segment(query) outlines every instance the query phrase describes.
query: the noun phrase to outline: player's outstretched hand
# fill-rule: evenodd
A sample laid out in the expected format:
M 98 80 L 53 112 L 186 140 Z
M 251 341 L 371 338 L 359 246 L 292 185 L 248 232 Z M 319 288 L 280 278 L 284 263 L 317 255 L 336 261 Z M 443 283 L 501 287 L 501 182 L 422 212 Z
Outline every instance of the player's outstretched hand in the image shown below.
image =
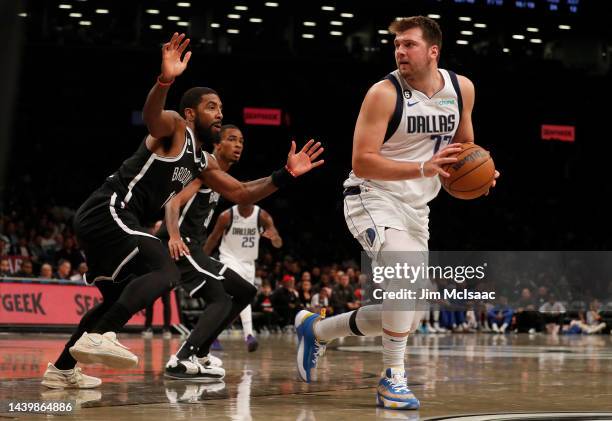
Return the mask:
M 182 74 L 186 67 L 192 53 L 188 51 L 181 60 L 181 58 L 190 41 L 189 38 L 185 39 L 185 34 L 174 33 L 170 41 L 166 43 L 162 46 L 162 57 L 161 74 L 160 79 L 164 82 L 171 82 L 176 77 Z
M 172 237 L 168 242 L 169 251 L 171 256 L 175 260 L 179 260 L 182 256 L 191 255 L 188 248 L 181 238 L 176 239 Z
M 289 151 L 287 162 L 287 168 L 292 174 L 295 177 L 299 176 L 323 164 L 325 160 L 314 161 L 325 151 L 320 142 L 316 142 L 311 138 L 296 155 L 296 142 L 292 141 L 290 152 Z
M 272 242 L 273 246 L 277 248 L 280 248 L 282 244 L 282 240 L 277 231 L 276 230 L 266 229 L 265 231 L 261 233 L 261 236 L 268 239 Z
M 459 143 L 453 143 L 441 148 L 430 160 L 425 162 L 423 169 L 423 171 L 426 177 L 432 177 L 439 174 L 444 177 L 448 177 L 451 175 L 443 170 L 442 166 L 451 163 L 457 162 L 457 158 L 449 155 L 458 154 L 462 150 Z

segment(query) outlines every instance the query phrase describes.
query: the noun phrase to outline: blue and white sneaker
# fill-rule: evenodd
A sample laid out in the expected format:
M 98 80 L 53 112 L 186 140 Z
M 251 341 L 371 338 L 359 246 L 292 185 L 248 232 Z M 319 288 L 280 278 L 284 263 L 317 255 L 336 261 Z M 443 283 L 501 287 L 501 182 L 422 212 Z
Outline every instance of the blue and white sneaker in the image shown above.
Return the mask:
M 379 382 L 377 389 L 377 405 L 389 409 L 419 409 L 420 402 L 408 387 L 406 374 L 404 370 L 391 368 L 387 368 Z
M 313 328 L 315 322 L 321 318 L 318 314 L 303 310 L 296 315 L 295 322 L 296 332 L 298 336 L 297 363 L 298 373 L 301 379 L 307 383 L 311 383 L 311 370 L 315 368 L 319 357 L 324 353 L 326 344 L 318 341 L 315 336 Z

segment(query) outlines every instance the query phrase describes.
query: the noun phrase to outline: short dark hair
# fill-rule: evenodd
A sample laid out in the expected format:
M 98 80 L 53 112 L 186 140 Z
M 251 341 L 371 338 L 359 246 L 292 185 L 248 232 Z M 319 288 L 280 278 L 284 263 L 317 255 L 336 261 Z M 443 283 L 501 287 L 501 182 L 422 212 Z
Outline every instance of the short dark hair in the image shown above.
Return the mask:
M 184 112 L 186 108 L 196 108 L 201 101 L 203 95 L 212 94 L 219 95 L 216 91 L 211 88 L 205 87 L 193 87 L 186 91 L 182 96 L 180 102 L 179 108 L 179 112 L 181 116 L 185 117 Z
M 416 27 L 421 28 L 423 35 L 423 39 L 427 42 L 429 46 L 436 45 L 441 49 L 442 45 L 442 32 L 437 22 L 433 19 L 423 16 L 414 16 L 410 17 L 400 18 L 391 23 L 388 28 L 390 32 L 396 35 L 397 34 Z
M 219 137 L 214 139 L 213 142 L 214 144 L 218 144 L 221 140 L 225 131 L 232 129 L 241 130 L 238 126 L 231 124 L 225 124 L 224 126 L 223 124 L 220 130 Z

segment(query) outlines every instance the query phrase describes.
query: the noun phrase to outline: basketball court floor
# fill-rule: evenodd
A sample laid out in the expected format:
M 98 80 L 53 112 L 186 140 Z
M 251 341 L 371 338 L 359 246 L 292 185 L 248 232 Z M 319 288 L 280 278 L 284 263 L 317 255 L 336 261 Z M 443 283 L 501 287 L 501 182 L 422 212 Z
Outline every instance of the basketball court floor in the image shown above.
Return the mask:
M 2 404 L 0 419 L 121 420 L 294 420 L 298 421 L 382 419 L 424 420 L 429 419 L 605 419 L 612 420 L 612 339 L 611 335 L 577 336 L 454 334 L 413 336 L 409 343 L 407 361 L 410 385 L 423 404 L 420 411 L 398 411 L 377 409 L 374 404 L 381 357 L 379 339 L 349 338 L 332 344 L 320 362 L 317 382 L 308 385 L 296 380 L 295 357 L 296 340 L 294 334 L 276 334 L 260 337 L 260 349 L 248 354 L 238 331 L 222 335 L 223 351 L 215 353 L 223 359 L 227 374 L 224 383 L 210 384 L 166 380 L 163 376 L 163 367 L 170 354 L 178 348 L 181 339 L 144 339 L 137 335 L 122 335 L 119 339 L 142 359 L 136 369 L 117 371 L 98 366 L 83 366 L 84 372 L 104 379 L 101 387 L 89 390 L 50 390 L 39 384 L 48 361 L 54 360 L 68 335 L 0 334 L 0 400 Z M 69 400 L 77 402 L 72 414 L 58 415 L 7 412 L 7 401 Z M 589 413 L 585 415 L 553 414 L 567 411 Z M 480 417 L 457 417 L 465 414 L 488 414 Z

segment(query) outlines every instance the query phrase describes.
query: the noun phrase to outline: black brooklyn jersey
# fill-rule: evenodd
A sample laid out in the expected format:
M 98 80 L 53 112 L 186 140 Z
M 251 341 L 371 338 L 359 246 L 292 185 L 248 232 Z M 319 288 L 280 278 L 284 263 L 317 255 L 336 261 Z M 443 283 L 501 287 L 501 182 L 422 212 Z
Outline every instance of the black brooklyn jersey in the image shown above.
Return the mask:
M 189 242 L 205 243 L 207 234 L 206 232 L 214 211 L 219 199 L 219 194 L 203 185 L 198 191 L 185 205 L 181 211 L 179 219 L 180 234 L 182 238 Z M 159 238 L 169 238 L 165 221 L 157 235 Z
M 108 177 L 105 184 L 118 195 L 113 204 L 132 212 L 143 226 L 150 226 L 163 216 L 163 206 L 180 191 L 206 167 L 207 161 L 204 153 L 200 148 L 196 148 L 193 134 L 190 129 L 186 127 L 184 148 L 177 157 L 169 158 L 161 157 L 148 150 L 144 141 L 141 144 L 136 152 L 122 164 L 118 171 Z

